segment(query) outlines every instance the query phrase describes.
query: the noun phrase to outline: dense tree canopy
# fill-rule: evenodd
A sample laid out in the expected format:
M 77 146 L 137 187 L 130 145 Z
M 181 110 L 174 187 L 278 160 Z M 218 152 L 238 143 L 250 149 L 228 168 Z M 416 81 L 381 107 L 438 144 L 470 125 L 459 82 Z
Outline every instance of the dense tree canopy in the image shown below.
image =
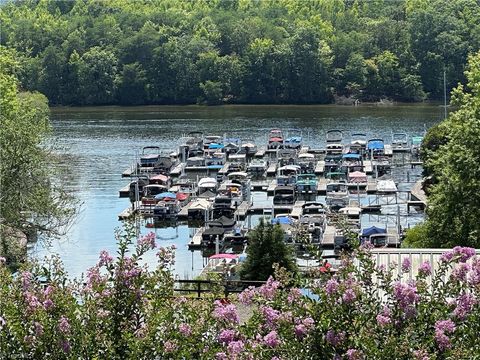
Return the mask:
M 59 179 L 55 179 L 50 156 L 44 145 L 46 138 L 50 131 L 48 102 L 44 95 L 38 93 L 18 93 L 18 81 L 15 74 L 18 70 L 18 65 L 14 59 L 16 55 L 0 46 L 0 256 L 6 256 L 8 262 L 15 261 L 10 250 L 18 238 L 11 240 L 12 235 L 20 233 L 56 235 L 61 234 L 63 225 L 67 224 L 74 209 L 72 199 L 59 185 Z
M 433 99 L 443 97 L 443 70 L 447 73 L 449 90 L 464 80 L 463 73 L 468 54 L 480 49 L 480 6 L 476 0 L 406 0 L 402 1 L 316 0 L 305 1 L 291 0 L 215 0 L 211 1 L 163 0 L 146 1 L 136 0 L 86 0 L 70 1 L 48 0 L 21 0 L 4 2 L 0 16 L 2 27 L 1 44 L 18 51 L 23 71 L 19 74 L 22 87 L 30 91 L 39 90 L 46 94 L 52 104 L 94 105 L 99 104 L 159 104 L 204 102 L 213 104 L 230 102 L 265 103 L 331 103 L 337 95 L 374 101 L 384 97 L 405 101 L 416 101 L 428 97 Z
M 429 190 L 427 213 L 428 217 L 426 223 L 406 236 L 408 241 L 414 245 L 429 247 L 447 247 L 457 245 L 467 245 L 476 248 L 480 248 L 480 164 L 480 53 L 470 56 L 466 73 L 467 82 L 466 87 L 461 85 L 452 92 L 452 103 L 459 107 L 450 117 L 437 126 L 429 130 L 422 148 L 428 174 L 434 181 Z

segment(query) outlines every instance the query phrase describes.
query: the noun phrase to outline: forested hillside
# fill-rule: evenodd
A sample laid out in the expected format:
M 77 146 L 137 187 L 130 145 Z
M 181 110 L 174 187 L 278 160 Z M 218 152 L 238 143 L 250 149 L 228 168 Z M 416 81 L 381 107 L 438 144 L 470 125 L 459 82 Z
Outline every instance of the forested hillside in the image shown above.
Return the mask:
M 77 105 L 124 104 L 239 103 L 329 103 L 342 96 L 371 101 L 386 97 L 401 101 L 417 101 L 425 98 L 436 99 L 443 97 L 443 72 L 445 68 L 448 90 L 464 81 L 463 74 L 468 54 L 480 48 L 480 4 L 474 0 L 341 1 L 329 0 L 209 0 L 195 1 L 177 0 L 139 1 L 112 0 L 44 1 L 25 0 L 4 3 L 1 7 L 2 36 L 1 44 L 16 50 L 22 71 L 18 75 L 24 90 L 38 90 L 45 94 L 52 104 Z

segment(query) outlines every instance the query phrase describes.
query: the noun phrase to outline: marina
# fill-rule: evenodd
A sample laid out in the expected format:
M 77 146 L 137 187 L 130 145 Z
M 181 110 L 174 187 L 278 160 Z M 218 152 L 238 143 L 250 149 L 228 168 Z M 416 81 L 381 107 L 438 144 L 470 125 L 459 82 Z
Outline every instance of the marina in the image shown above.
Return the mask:
M 302 145 L 295 150 L 300 166 L 307 167 L 312 155 L 314 165 L 326 157 L 326 130 L 342 125 L 344 136 L 343 143 L 345 148 L 353 141 L 352 132 L 366 133 L 365 139 L 384 138 L 386 145 L 391 142 L 391 129 L 399 127 L 410 136 L 419 135 L 439 119 L 439 110 L 435 106 L 413 106 L 371 107 L 290 106 L 174 107 L 156 107 L 76 109 L 55 109 L 52 114 L 53 127 L 60 146 L 65 148 L 66 155 L 62 157 L 66 165 L 75 167 L 75 176 L 68 179 L 69 188 L 76 193 L 83 204 L 78 219 L 69 230 L 65 241 L 54 244 L 51 249 L 44 249 L 40 242 L 30 250 L 30 254 L 40 258 L 52 252 L 59 253 L 70 275 L 78 276 L 87 268 L 94 265 L 101 250 L 105 249 L 113 254 L 116 250 L 114 230 L 123 226 L 118 220 L 120 212 L 123 218 L 134 219 L 140 234 L 154 231 L 158 246 L 177 245 L 175 272 L 182 278 L 191 278 L 199 274 L 205 265 L 204 260 L 215 252 L 214 247 L 189 250 L 188 244 L 195 233 L 202 225 L 198 220 L 185 218 L 165 219 L 148 214 L 134 217 L 130 195 L 130 183 L 137 180 L 132 164 L 137 163 L 144 146 L 159 146 L 161 155 L 177 154 L 186 129 L 198 130 L 206 135 L 214 135 L 238 138 L 239 144 L 253 142 L 257 147 L 256 153 L 248 157 L 245 166 L 250 178 L 250 203 L 244 219 L 239 219 L 242 229 L 254 228 L 261 217 L 272 217 L 290 212 L 292 204 L 273 204 L 273 195 L 267 195 L 267 189 L 277 177 L 278 168 L 272 176 L 262 176 L 262 169 L 279 164 L 274 161 L 275 149 L 267 150 L 267 136 L 270 129 L 277 128 L 284 129 L 286 139 L 288 130 L 293 127 L 302 129 Z M 399 220 L 404 230 L 423 220 L 422 209 L 413 205 L 407 214 L 407 192 L 421 176 L 421 163 L 406 152 L 393 152 L 390 171 L 398 187 L 398 205 L 394 205 L 395 194 L 365 193 L 363 183 L 359 183 L 360 201 L 356 186 L 349 186 L 349 200 L 360 203 L 361 211 L 356 220 L 363 227 L 376 226 L 386 228 L 392 226 Z M 171 184 L 164 192 L 181 190 L 192 193 L 187 203 L 197 197 L 195 183 L 204 177 L 217 177 L 219 170 L 186 171 L 180 154 L 170 169 Z M 330 170 L 316 176 L 319 188 L 317 194 L 300 194 L 296 201 L 316 201 L 326 204 L 326 176 Z M 234 246 L 226 240 L 223 251 L 241 253 L 244 246 Z M 372 184 L 376 182 L 375 168 L 366 176 Z M 145 257 L 145 262 L 155 264 L 155 254 Z M 364 171 L 369 172 L 369 158 L 364 160 Z M 348 216 L 353 217 L 357 210 L 348 210 Z M 236 147 L 227 143 L 226 152 Z M 152 204 L 145 204 L 146 210 L 152 211 Z M 128 167 L 128 177 L 122 174 Z M 401 217 L 396 216 L 398 206 Z M 123 188 L 123 198 L 118 192 Z M 202 195 L 208 200 L 208 192 Z M 257 168 L 256 173 L 248 168 Z M 225 164 L 231 161 L 227 158 Z
M 323 251 L 339 251 L 349 246 L 349 239 L 344 235 L 348 230 L 356 233 L 360 242 L 369 241 L 376 247 L 400 247 L 404 231 L 400 217 L 408 217 L 413 209 L 423 211 L 427 204 L 422 192 L 418 152 L 407 134 L 393 134 L 391 145 L 377 137 L 368 138 L 366 134 L 353 133 L 349 136 L 341 130 L 329 130 L 324 144 L 304 145 L 300 130 L 295 136 L 284 138 L 288 131 L 276 128 L 269 131 L 266 136 L 267 142 L 257 144 L 252 140 L 243 140 L 226 135 L 205 135 L 197 131 L 180 137 L 178 147 L 153 156 L 142 155 L 122 173 L 122 177 L 130 177 L 130 183 L 119 190 L 119 198 L 130 198 L 130 205 L 118 215 L 120 221 L 140 215 L 145 218 L 154 218 L 154 224 L 168 219 L 178 224 L 185 224 L 192 230 L 188 244 L 189 250 L 217 254 L 230 251 L 232 245 L 242 248 L 248 245 L 248 234 L 254 225 L 251 219 L 262 217 L 267 221 L 280 225 L 285 231 L 286 241 L 301 249 L 310 242 Z M 362 223 L 362 214 L 381 214 L 393 207 L 397 214 L 394 222 L 374 227 Z M 137 153 L 142 154 L 156 146 L 147 146 Z M 299 240 L 304 231 L 309 235 Z M 311 213 L 316 206 L 319 213 Z M 407 208 L 401 215 L 400 207 Z

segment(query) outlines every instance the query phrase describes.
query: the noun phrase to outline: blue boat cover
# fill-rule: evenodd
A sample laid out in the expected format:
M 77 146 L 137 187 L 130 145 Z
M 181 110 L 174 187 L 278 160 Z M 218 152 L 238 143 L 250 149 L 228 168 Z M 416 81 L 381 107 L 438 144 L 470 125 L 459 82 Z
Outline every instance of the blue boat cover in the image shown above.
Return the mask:
M 371 150 L 379 150 L 384 149 L 384 145 L 383 141 L 379 140 L 368 141 L 368 149 Z
M 288 138 L 287 137 L 286 142 L 300 142 L 302 141 L 302 137 L 300 136 L 293 136 Z
M 223 165 L 208 165 L 207 168 L 210 169 L 222 169 L 223 167 Z
M 155 197 L 155 199 L 163 199 L 165 198 L 176 199 L 176 194 L 175 194 L 171 192 L 162 192 L 164 193 L 157 194 Z
M 367 237 L 374 234 L 381 234 L 386 233 L 386 229 L 382 228 L 379 228 L 375 226 L 371 226 L 373 227 L 366 228 L 362 230 L 362 236 Z
M 222 144 L 212 143 L 210 144 L 209 145 L 209 149 L 220 149 L 224 148 L 224 145 Z
M 353 153 L 347 153 L 349 154 L 345 154 L 344 153 L 343 158 L 348 159 L 360 159 L 362 155 Z
M 292 224 L 292 219 L 288 217 L 277 217 L 279 218 L 275 218 L 271 219 L 271 223 L 274 224 L 285 224 L 289 225 Z

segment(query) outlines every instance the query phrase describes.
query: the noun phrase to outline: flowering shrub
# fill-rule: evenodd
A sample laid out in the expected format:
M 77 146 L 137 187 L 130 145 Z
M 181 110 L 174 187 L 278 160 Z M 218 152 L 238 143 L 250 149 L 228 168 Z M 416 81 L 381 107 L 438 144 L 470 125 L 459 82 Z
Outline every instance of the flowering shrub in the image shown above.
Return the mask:
M 295 280 L 283 269 L 276 269 L 276 275 L 259 288 L 249 288 L 226 302 L 219 293 L 206 294 L 201 300 L 174 294 L 171 267 L 174 263 L 174 248 L 157 248 L 158 262 L 153 270 L 141 264 L 141 255 L 156 248 L 154 234 L 145 235 L 134 244 L 133 229 L 128 226 L 116 235 L 120 246 L 116 258 L 102 251 L 98 263 L 86 272 L 85 278 L 70 281 L 56 256 L 43 263 L 29 262 L 14 276 L 0 261 L 0 358 L 83 359 L 407 359 L 468 359 L 480 356 L 477 334 L 480 329 L 479 289 L 480 285 L 480 261 L 469 248 L 456 248 L 444 254 L 435 270 L 428 262 L 421 265 L 417 279 L 402 283 L 390 270 L 376 266 L 367 249 L 361 248 L 355 251 L 354 257 L 345 257 L 338 272 L 319 273 L 316 279 Z M 313 295 L 307 298 L 299 288 L 309 286 Z M 401 264 L 402 271 L 409 272 L 409 260 Z

